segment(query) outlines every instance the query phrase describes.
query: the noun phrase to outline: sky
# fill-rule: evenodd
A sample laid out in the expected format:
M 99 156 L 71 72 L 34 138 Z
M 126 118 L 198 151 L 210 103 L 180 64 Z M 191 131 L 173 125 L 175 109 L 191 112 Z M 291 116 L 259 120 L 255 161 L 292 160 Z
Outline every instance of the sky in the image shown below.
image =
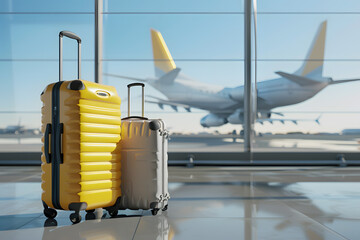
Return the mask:
M 141 78 L 154 77 L 150 32 L 150 28 L 155 28 L 161 32 L 178 67 L 182 69 L 182 73 L 198 81 L 230 87 L 238 86 L 243 84 L 243 8 L 243 0 L 185 0 L 181 1 L 169 0 L 131 0 L 124 1 L 104 0 L 104 72 Z M 40 127 L 40 94 L 47 84 L 58 81 L 58 32 L 62 30 L 71 30 L 83 38 L 82 51 L 82 79 L 94 81 L 94 22 L 92 1 L 80 0 L 47 1 L 43 0 L 1 0 L 0 5 L 0 27 L 2 31 L 0 38 L 0 128 L 19 121 L 28 127 Z M 325 54 L 324 75 L 335 79 L 360 78 L 359 66 L 360 62 L 360 34 L 357 30 L 360 23 L 360 2 L 355 0 L 342 1 L 334 0 L 258 0 L 258 81 L 263 81 L 277 77 L 275 71 L 293 72 L 300 67 L 320 23 L 324 20 L 328 20 Z M 291 123 L 255 125 L 255 130 L 263 132 L 282 132 L 293 131 L 316 132 L 338 132 L 345 128 L 360 128 L 360 97 L 359 93 L 360 83 L 355 82 L 328 87 L 310 100 L 296 105 L 274 109 L 285 114 L 285 118 L 314 119 L 321 115 L 320 126 L 314 122 L 305 122 L 295 125 Z M 195 109 L 193 113 L 187 113 L 183 110 L 176 114 L 169 106 L 163 111 L 156 106 L 146 104 L 146 114 L 152 118 L 164 118 L 172 132 L 189 132 L 214 131 L 227 132 L 233 129 L 240 130 L 242 126 L 229 124 L 219 128 L 203 129 L 198 121 L 208 113 Z M 76 75 L 76 45 L 74 41 L 64 39 L 64 58 L 73 61 L 64 61 L 64 80 L 74 79 Z M 104 77 L 104 83 L 115 86 L 119 94 L 123 98 L 122 113 L 126 115 L 126 86 L 129 81 Z M 153 88 L 147 87 L 146 94 L 164 97 Z M 135 112 L 140 109 L 140 98 L 132 99 Z M 14 113 L 4 113 L 8 111 L 30 111 L 35 112 L 26 114 Z M 43 14 L 24 14 L 38 11 Z M 175 11 L 179 14 L 168 14 Z M 139 92 L 132 95 L 137 97 Z

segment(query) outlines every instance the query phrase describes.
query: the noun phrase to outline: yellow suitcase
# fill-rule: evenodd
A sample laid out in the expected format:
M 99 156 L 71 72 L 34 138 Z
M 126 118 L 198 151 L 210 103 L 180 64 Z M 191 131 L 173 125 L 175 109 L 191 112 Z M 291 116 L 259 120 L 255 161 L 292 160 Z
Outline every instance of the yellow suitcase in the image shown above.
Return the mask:
M 120 150 L 119 146 L 121 126 L 120 99 L 114 87 L 98 84 L 80 79 L 80 59 L 81 39 L 72 32 L 62 31 L 59 35 L 60 39 L 59 64 L 59 82 L 48 85 L 41 95 L 42 105 L 42 121 L 43 143 L 41 160 L 42 176 L 42 198 L 45 216 L 49 218 L 55 218 L 57 213 L 55 209 L 70 210 L 76 211 L 70 215 L 70 219 L 74 224 L 82 221 L 79 211 L 84 210 L 90 212 L 97 208 L 105 208 L 111 216 L 117 215 L 117 211 L 119 207 L 121 193 L 120 186 Z M 62 81 L 62 36 L 78 40 L 78 80 L 68 81 Z

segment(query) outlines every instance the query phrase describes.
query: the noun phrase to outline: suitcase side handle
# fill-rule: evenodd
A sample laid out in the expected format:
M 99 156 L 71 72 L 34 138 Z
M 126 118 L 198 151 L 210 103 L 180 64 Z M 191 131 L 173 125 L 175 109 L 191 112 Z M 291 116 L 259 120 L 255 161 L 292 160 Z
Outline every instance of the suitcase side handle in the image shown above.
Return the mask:
M 62 40 L 63 36 L 65 36 L 72 39 L 77 40 L 78 46 L 78 79 L 82 78 L 81 77 L 81 38 L 74 33 L 73 33 L 69 31 L 61 31 L 59 34 L 59 81 L 62 81 L 62 60 L 63 62 L 62 55 Z
M 59 156 L 58 157 L 60 160 L 60 164 L 63 164 L 63 159 L 64 161 L 63 154 L 63 138 L 64 128 L 64 124 L 62 123 L 61 122 L 59 126 L 60 130 L 60 134 L 59 141 L 60 146 L 59 149 L 60 151 L 58 152 Z
M 144 90 L 145 84 L 141 83 L 132 83 L 127 85 L 128 89 L 128 118 L 130 118 L 130 88 L 136 86 L 141 86 L 142 88 L 142 113 L 141 118 L 144 118 L 144 101 L 145 103 L 144 96 Z
M 46 161 L 46 163 L 51 163 L 51 154 L 49 152 L 49 145 L 50 147 L 49 140 L 49 136 L 51 133 L 51 125 L 49 122 L 46 126 L 46 129 L 44 135 L 44 153 Z

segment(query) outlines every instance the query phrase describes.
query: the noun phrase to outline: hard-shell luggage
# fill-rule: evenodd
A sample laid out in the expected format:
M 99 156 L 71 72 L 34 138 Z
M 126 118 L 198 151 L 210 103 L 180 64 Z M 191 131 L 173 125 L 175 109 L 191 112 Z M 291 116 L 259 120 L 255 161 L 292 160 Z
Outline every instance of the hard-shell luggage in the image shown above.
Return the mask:
M 81 39 L 72 32 L 62 31 L 59 35 L 60 39 L 59 64 L 59 82 L 49 84 L 41 94 L 42 105 L 42 123 L 43 143 L 41 161 L 42 159 L 42 199 L 44 207 L 44 214 L 49 218 L 56 218 L 56 209 L 76 211 L 70 215 L 70 220 L 74 223 L 81 221 L 80 210 L 92 211 L 97 208 L 106 208 L 111 215 L 117 215 L 121 195 L 120 158 L 120 150 L 119 146 L 121 126 L 120 99 L 114 87 L 98 84 L 80 79 L 80 67 Z M 63 35 L 78 41 L 78 79 L 71 81 L 62 81 L 62 41 Z
M 161 208 L 163 211 L 167 210 L 169 197 L 168 186 L 168 171 L 167 162 L 168 158 L 167 153 L 168 133 L 162 120 L 158 119 L 148 119 L 144 117 L 144 84 L 140 83 L 128 84 L 128 117 L 122 119 L 121 130 L 121 142 L 120 140 L 122 171 L 121 182 L 122 196 L 120 202 L 120 209 L 151 209 L 154 216 Z M 130 88 L 133 86 L 142 86 L 142 116 L 130 116 Z

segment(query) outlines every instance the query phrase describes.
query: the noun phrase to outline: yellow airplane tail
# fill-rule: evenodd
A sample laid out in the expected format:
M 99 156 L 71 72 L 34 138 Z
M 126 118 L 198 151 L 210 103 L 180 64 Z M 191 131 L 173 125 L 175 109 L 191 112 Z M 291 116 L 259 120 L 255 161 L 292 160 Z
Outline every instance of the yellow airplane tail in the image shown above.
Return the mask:
M 314 39 L 307 55 L 304 63 L 300 69 L 298 70 L 297 74 L 303 76 L 322 77 L 323 65 L 324 54 L 325 46 L 326 33 L 327 21 L 323 21 L 325 22 L 322 22 L 318 29 L 317 33 Z
M 176 68 L 176 66 L 164 40 L 161 33 L 157 30 L 151 29 L 151 35 L 152 43 L 153 55 L 155 70 L 155 76 L 160 77 Z

